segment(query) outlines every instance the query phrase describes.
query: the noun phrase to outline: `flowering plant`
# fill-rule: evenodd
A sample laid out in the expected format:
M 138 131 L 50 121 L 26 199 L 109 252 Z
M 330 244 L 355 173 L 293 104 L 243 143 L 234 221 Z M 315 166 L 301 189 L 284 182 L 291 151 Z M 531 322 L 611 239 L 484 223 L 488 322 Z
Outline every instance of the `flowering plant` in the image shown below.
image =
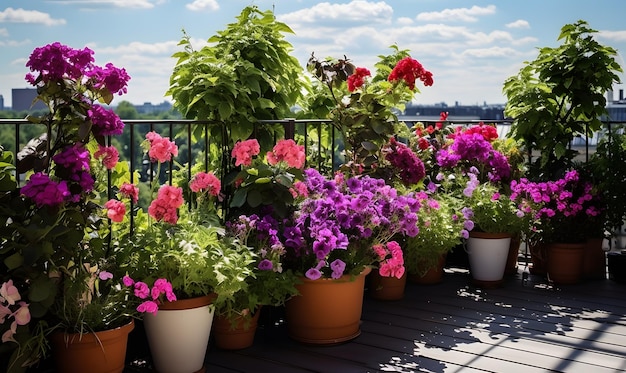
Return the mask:
M 448 136 L 449 140 L 436 154 L 437 165 L 440 171 L 435 177 L 435 181 L 444 193 L 452 194 L 459 198 L 465 208 L 461 211 L 465 219 L 464 223 L 466 232 L 462 235 L 467 236 L 469 231 L 475 230 L 494 233 L 518 233 L 522 230 L 524 214 L 510 198 L 509 183 L 511 176 L 511 167 L 506 156 L 494 148 L 494 143 L 499 139 L 495 126 L 481 124 L 464 129 L 458 126 L 453 133 Z
M 602 212 L 601 201 L 593 186 L 590 182 L 582 180 L 577 170 L 572 170 L 566 173 L 564 177 L 555 181 L 539 182 L 533 182 L 523 178 L 518 182 L 514 181 L 511 186 L 513 191 L 511 197 L 519 204 L 520 209 L 531 216 L 528 232 L 529 238 L 532 242 L 541 242 L 545 243 L 558 242 L 584 242 L 587 238 L 587 231 L 586 227 L 591 219 L 598 217 Z
M 283 230 L 283 242 L 287 250 L 285 266 L 312 280 L 323 278 L 338 278 L 345 274 L 358 275 L 368 266 L 375 264 L 378 259 L 373 247 L 377 244 L 387 244 L 392 238 L 403 235 L 414 236 L 418 234 L 417 221 L 420 205 L 418 200 L 411 195 L 402 195 L 382 180 L 367 176 L 346 178 L 341 174 L 337 174 L 334 179 L 329 180 L 313 169 L 306 169 L 305 174 L 304 188 L 300 188 L 299 205 L 291 220 L 285 223 Z M 402 269 L 396 269 L 389 274 L 400 273 Z
M 232 148 L 232 156 L 235 162 L 235 166 L 241 166 L 241 170 L 236 170 L 227 177 L 227 183 L 234 188 L 229 207 L 231 208 L 226 219 L 236 218 L 243 214 L 252 214 L 263 208 L 271 208 L 273 213 L 281 217 L 286 217 L 293 202 L 295 193 L 293 189 L 294 183 L 303 178 L 302 171 L 306 161 L 304 146 L 296 144 L 294 140 L 280 140 L 264 157 L 260 155 L 260 146 L 256 138 L 238 142 Z
M 123 260 L 118 269 L 120 275 L 126 275 L 139 280 L 135 283 L 148 283 L 164 277 L 169 280 L 178 298 L 186 298 L 217 293 L 215 303 L 219 304 L 239 290 L 251 272 L 249 268 L 253 256 L 245 245 L 234 239 L 226 237 L 217 217 L 216 200 L 220 191 L 220 180 L 211 172 L 198 172 L 189 180 L 176 180 L 176 184 L 160 185 L 159 176 L 163 162 L 170 162 L 178 153 L 178 148 L 173 141 L 154 132 L 148 132 L 142 146 L 151 160 L 157 163 L 157 170 L 151 185 L 151 201 L 147 211 L 131 208 L 138 199 L 138 187 L 121 180 L 128 180 L 128 175 L 120 172 L 114 185 L 118 185 L 118 198 L 106 202 L 107 214 L 112 221 L 112 250 Z M 189 195 L 190 199 L 185 206 L 184 195 Z
M 436 265 L 442 255 L 447 253 L 462 242 L 462 238 L 469 236 L 465 226 L 465 216 L 460 213 L 461 204 L 459 199 L 445 193 L 436 193 L 427 189 L 416 194 L 421 206 L 417 224 L 420 233 L 413 237 L 406 237 L 403 241 L 403 248 L 405 255 L 405 265 L 409 274 L 421 276 Z
M 114 96 L 125 93 L 129 77 L 125 70 L 110 64 L 101 67 L 94 63 L 93 51 L 88 48 L 73 49 L 58 42 L 34 49 L 26 64 L 31 72 L 26 75 L 26 80 L 37 88 L 39 101 L 47 105 L 49 111 L 40 117 L 28 116 L 29 122 L 46 125 L 46 132 L 37 139 L 41 146 L 24 148 L 18 157 L 17 174 L 25 173 L 28 179 L 22 188 L 16 186 L 4 194 L 2 200 L 2 234 L 0 258 L 0 281 L 12 280 L 30 311 L 33 320 L 27 325 L 23 334 L 19 332 L 13 337 L 19 344 L 12 352 L 9 370 L 21 370 L 37 361 L 47 350 L 44 335 L 59 326 L 67 327 L 72 331 L 89 331 L 119 325 L 127 311 L 124 303 L 115 302 L 117 292 L 105 286 L 95 293 L 90 286 L 95 284 L 107 266 L 115 261 L 103 244 L 105 221 L 98 216 L 100 191 L 96 186 L 97 162 L 92 158 L 99 146 L 105 147 L 107 136 L 122 134 L 124 124 L 114 112 L 100 104 L 110 104 Z M 114 305 L 102 314 L 90 311 Z
M 247 277 L 245 287 L 235 294 L 233 298 L 215 311 L 228 317 L 236 315 L 252 316 L 257 309 L 263 305 L 272 306 L 282 306 L 286 300 L 299 293 L 295 286 L 299 281 L 293 271 L 284 267 L 286 249 L 280 239 L 281 220 L 274 218 L 272 214 L 267 213 L 261 216 L 253 214 L 249 216 L 243 215 L 226 223 L 227 235 L 235 237 L 241 242 L 247 244 L 255 255 L 252 270 L 252 276 Z
M 306 68 L 317 77 L 319 84 L 313 87 L 323 99 L 310 100 L 314 103 L 304 110 L 320 114 L 327 113 L 333 121 L 334 126 L 342 132 L 345 149 L 345 167 L 358 174 L 375 170 L 381 159 L 381 149 L 391 136 L 406 134 L 408 128 L 397 120 L 396 110 L 402 111 L 405 103 L 410 102 L 418 91 L 415 84 L 418 79 L 426 86 L 431 86 L 433 82 L 432 73 L 427 70 L 405 50 L 400 50 L 395 46 L 391 46 L 394 52 L 388 56 L 382 56 L 376 66 L 377 70 L 374 76 L 367 68 L 354 66 L 347 58 L 341 59 L 328 58 L 322 61 L 311 55 Z

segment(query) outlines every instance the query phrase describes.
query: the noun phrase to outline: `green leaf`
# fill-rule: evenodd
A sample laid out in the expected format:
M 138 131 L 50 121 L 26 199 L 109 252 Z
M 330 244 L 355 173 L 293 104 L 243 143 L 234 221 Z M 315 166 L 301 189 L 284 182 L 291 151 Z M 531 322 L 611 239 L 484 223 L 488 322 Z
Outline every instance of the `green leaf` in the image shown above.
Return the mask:
M 247 190 L 246 190 L 242 188 L 236 190 L 232 198 L 230 205 L 232 207 L 239 207 L 243 206 L 246 201 L 247 195 Z
M 23 264 L 24 260 L 24 259 L 22 255 L 18 253 L 15 253 L 5 258 L 4 263 L 8 270 L 10 271 L 21 266 Z

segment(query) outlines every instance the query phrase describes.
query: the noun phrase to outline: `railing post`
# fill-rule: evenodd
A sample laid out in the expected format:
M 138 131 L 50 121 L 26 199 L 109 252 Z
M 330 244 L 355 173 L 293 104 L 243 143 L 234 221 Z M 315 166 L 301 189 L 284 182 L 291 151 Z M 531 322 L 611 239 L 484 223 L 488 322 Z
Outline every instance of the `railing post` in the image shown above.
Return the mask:
M 289 139 L 294 140 L 295 138 L 295 119 L 293 118 L 287 118 L 285 124 L 284 122 L 285 135 L 285 139 Z

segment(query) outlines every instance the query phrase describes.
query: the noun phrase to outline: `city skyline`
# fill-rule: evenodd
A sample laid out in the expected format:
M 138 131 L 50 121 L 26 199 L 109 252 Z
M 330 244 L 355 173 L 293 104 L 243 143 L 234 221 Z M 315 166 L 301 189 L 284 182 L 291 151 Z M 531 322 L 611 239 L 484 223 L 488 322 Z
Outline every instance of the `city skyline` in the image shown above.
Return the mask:
M 618 50 L 618 61 L 625 69 L 626 25 L 623 20 L 626 9 L 626 2 L 599 0 L 592 3 L 583 0 L 559 1 L 492 2 L 479 0 L 471 2 L 459 0 L 316 1 L 256 0 L 254 4 L 262 10 L 274 9 L 277 19 L 291 27 L 296 35 L 287 34 L 286 38 L 294 47 L 293 54 L 303 66 L 310 55 L 341 57 L 345 55 L 356 65 L 372 69 L 379 55 L 390 53 L 389 45 L 395 44 L 402 49 L 406 49 L 434 75 L 434 85 L 430 87 L 417 86 L 421 92 L 416 98 L 416 104 L 432 105 L 440 103 L 468 105 L 503 104 L 502 86 L 505 79 L 517 73 L 525 61 L 535 59 L 539 47 L 560 45 L 557 39 L 562 25 L 582 19 L 599 32 L 596 36 L 598 42 Z M 152 0 L 34 0 L 26 3 L 18 0 L 6 0 L 0 8 L 0 91 L 7 106 L 11 106 L 11 88 L 29 88 L 24 80 L 26 60 L 34 48 L 56 41 L 78 48 L 88 47 L 94 50 L 97 64 L 103 65 L 109 62 L 126 69 L 131 77 L 128 94 L 115 99 L 113 103 L 125 100 L 134 104 L 172 102 L 171 98 L 164 95 L 169 85 L 169 78 L 176 60 L 170 56 L 181 49 L 178 45 L 184 29 L 190 36 L 195 49 L 201 48 L 209 37 L 226 28 L 249 2 L 240 0 L 223 1 L 211 0 L 180 1 Z M 624 74 L 619 74 L 623 83 L 614 87 L 615 92 L 624 88 Z

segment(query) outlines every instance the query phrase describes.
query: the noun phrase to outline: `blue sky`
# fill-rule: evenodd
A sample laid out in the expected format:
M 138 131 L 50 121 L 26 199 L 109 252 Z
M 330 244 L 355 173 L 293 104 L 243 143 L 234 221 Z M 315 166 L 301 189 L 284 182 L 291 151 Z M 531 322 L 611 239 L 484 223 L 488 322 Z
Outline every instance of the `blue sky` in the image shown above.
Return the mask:
M 517 73 L 524 61 L 535 59 L 539 47 L 556 46 L 560 29 L 564 24 L 584 20 L 594 29 L 598 30 L 597 40 L 618 50 L 620 64 L 626 69 L 626 0 L 527 0 L 523 1 L 411 0 L 350 0 L 335 1 L 279 0 L 3 0 L 0 6 L 0 94 L 4 96 L 5 106 L 11 106 L 11 89 L 28 87 L 23 77 L 28 71 L 24 64 L 34 48 L 57 41 L 75 48 L 89 47 L 95 51 L 96 64 L 101 65 L 111 62 L 126 69 L 131 76 L 128 94 L 116 99 L 113 104 L 125 99 L 137 105 L 146 102 L 159 103 L 172 98 L 164 96 L 175 60 L 170 56 L 181 49 L 177 45 L 185 28 L 196 48 L 203 46 L 206 40 L 233 22 L 245 6 L 254 4 L 263 10 L 274 9 L 277 18 L 291 27 L 296 33 L 286 38 L 294 47 L 293 54 L 304 65 L 312 52 L 319 57 L 347 55 L 356 65 L 371 68 L 380 54 L 389 54 L 389 45 L 396 44 L 402 49 L 406 49 L 428 69 L 433 72 L 435 84 L 431 87 L 421 87 L 415 102 L 423 104 L 446 103 L 453 106 L 457 102 L 463 105 L 505 103 L 502 86 L 505 79 Z M 615 87 L 615 92 L 625 87 L 623 82 Z

